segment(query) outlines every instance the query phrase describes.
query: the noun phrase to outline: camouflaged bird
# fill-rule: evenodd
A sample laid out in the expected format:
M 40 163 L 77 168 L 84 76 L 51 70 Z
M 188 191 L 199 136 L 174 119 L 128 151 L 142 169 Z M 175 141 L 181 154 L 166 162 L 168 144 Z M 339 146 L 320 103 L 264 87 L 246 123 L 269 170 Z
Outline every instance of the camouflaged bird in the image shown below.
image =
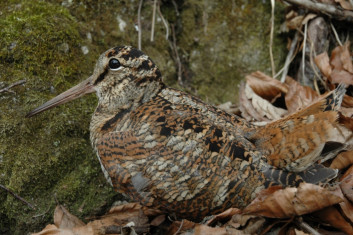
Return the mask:
M 217 213 L 231 207 L 243 208 L 251 202 L 259 191 L 271 185 L 296 185 L 303 181 L 316 183 L 336 175 L 336 171 L 313 164 L 319 157 L 326 142 L 333 138 L 333 131 L 336 125 L 337 113 L 336 109 L 340 105 L 345 89 L 341 86 L 313 105 L 284 119 L 269 124 L 263 127 L 255 127 L 240 118 L 205 103 L 199 99 L 181 91 L 168 87 L 163 83 L 160 71 L 151 59 L 141 51 L 128 46 L 111 48 L 100 56 L 92 76 L 79 84 L 49 101 L 26 115 L 31 116 L 55 106 L 77 98 L 87 93 L 96 92 L 99 100 L 90 125 L 90 138 L 107 179 L 117 191 L 125 194 L 144 205 L 160 209 L 179 218 L 198 220 L 208 215 Z

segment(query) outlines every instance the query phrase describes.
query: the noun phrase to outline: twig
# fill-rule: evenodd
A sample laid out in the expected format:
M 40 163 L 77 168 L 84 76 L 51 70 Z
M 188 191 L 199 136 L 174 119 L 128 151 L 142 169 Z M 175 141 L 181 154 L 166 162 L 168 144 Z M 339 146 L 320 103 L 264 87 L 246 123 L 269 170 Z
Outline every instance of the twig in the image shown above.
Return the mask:
M 0 183 L 0 188 L 4 189 L 6 191 L 12 195 L 14 197 L 30 207 L 31 209 L 35 210 L 35 207 L 24 199 L 16 194 L 12 191 L 1 184 Z
M 317 77 L 325 88 L 326 89 L 327 89 L 327 85 L 326 84 L 320 75 L 316 68 L 317 68 L 314 63 L 313 59 L 313 55 L 314 47 L 312 40 L 310 43 L 311 48 L 310 51 L 310 64 L 315 75 L 315 79 L 314 84 L 315 89 L 318 95 L 320 95 L 320 93 L 317 83 L 316 77 Z M 316 52 L 315 55 L 316 57 Z
M 306 76 L 305 75 L 305 59 L 306 49 L 307 33 L 307 23 L 305 23 L 304 28 L 304 37 L 303 41 L 302 56 L 302 79 L 304 80 Z
M 181 230 L 183 226 L 184 220 L 182 220 L 180 225 L 178 229 L 173 235 L 177 235 Z
M 0 89 L 0 93 L 5 92 L 6 92 L 15 93 L 9 89 L 11 89 L 11 88 L 16 86 L 21 85 L 27 82 L 25 81 L 27 80 L 22 80 L 18 81 L 10 85 L 9 86 L 2 89 Z
M 320 235 L 320 233 L 318 232 L 308 224 L 306 222 L 305 223 L 301 217 L 300 218 L 296 220 L 296 224 L 306 231 L 313 235 Z
M 274 26 L 274 16 L 275 4 L 275 0 L 271 0 L 271 24 L 270 41 L 270 56 L 272 72 L 272 77 L 276 76 L 275 75 L 275 68 L 273 54 L 272 48 L 273 42 Z
M 330 23 L 332 29 L 336 39 L 339 45 L 342 46 L 342 42 L 340 40 L 336 30 L 332 23 Z
M 160 9 L 160 3 L 158 0 L 158 5 L 157 10 L 159 14 L 166 29 L 166 40 L 168 40 L 169 34 L 169 27 L 167 22 L 163 16 Z
M 294 51 L 296 47 L 298 40 L 299 36 L 299 32 L 297 31 L 292 41 L 289 52 L 288 53 L 286 58 L 284 67 L 283 68 L 283 72 L 280 80 L 282 83 L 285 82 L 286 77 L 288 73 L 289 67 L 290 64 L 294 57 L 293 58 Z M 276 74 L 274 78 L 277 76 Z
M 175 29 L 173 23 L 171 26 L 172 32 L 172 39 L 173 37 L 172 47 L 173 51 L 174 49 L 175 57 L 178 67 L 178 81 L 179 85 L 183 86 L 182 75 L 182 66 L 180 58 L 178 52 L 176 44 L 176 42 Z
M 172 1 L 172 3 L 175 9 L 177 17 L 178 16 L 180 15 L 180 14 L 178 10 L 178 7 L 175 1 L 173 0 Z
M 139 6 L 138 9 L 138 48 L 140 51 L 142 47 L 141 46 L 141 38 L 142 34 L 141 19 L 141 12 L 143 1 L 144 0 L 140 0 Z
M 151 37 L 150 41 L 153 42 L 154 40 L 154 36 L 155 20 L 156 10 L 157 0 L 154 0 L 153 10 L 152 21 L 151 36 Z
M 343 10 L 335 7 L 335 6 L 323 3 L 315 2 L 308 0 L 284 0 L 287 2 L 296 5 L 304 7 L 315 12 L 317 12 L 325 14 L 335 18 L 339 20 L 344 20 L 349 22 L 353 22 L 353 12 L 348 10 Z

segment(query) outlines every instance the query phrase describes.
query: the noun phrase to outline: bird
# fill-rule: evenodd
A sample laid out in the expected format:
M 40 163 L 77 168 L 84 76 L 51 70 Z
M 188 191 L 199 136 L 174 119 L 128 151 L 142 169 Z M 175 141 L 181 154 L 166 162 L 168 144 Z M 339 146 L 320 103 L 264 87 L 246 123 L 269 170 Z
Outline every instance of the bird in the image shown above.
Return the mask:
M 90 124 L 90 138 L 93 148 L 97 155 L 105 177 L 115 190 L 148 207 L 152 207 L 177 218 L 184 218 L 197 221 L 209 215 L 217 214 L 231 207 L 244 208 L 252 201 L 261 190 L 274 185 L 286 186 L 295 186 L 303 182 L 317 183 L 334 178 L 338 172 L 316 163 L 324 149 L 325 144 L 334 138 L 334 131 L 337 126 L 338 110 L 346 89 L 342 84 L 313 104 L 287 117 L 260 127 L 256 126 L 240 117 L 226 112 L 187 93 L 167 86 L 162 82 L 162 74 L 152 59 L 143 52 L 130 46 L 120 46 L 110 49 L 100 55 L 92 75 L 85 80 L 28 113 L 25 117 L 29 117 L 87 94 L 95 92 L 98 97 L 98 104 L 93 114 Z

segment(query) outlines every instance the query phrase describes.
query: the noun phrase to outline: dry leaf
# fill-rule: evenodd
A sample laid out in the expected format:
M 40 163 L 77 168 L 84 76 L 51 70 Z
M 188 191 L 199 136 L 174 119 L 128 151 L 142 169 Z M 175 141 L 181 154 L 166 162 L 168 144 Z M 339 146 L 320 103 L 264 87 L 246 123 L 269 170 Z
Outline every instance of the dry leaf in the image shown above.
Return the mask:
M 302 21 L 301 24 L 303 25 L 307 24 L 310 20 L 316 18 L 317 16 L 317 14 L 312 13 L 308 13 Z
M 169 228 L 167 234 L 169 235 L 180 234 L 185 231 L 193 229 L 197 224 L 191 221 L 184 219 L 181 221 L 174 221 L 170 227 Z
M 300 85 L 300 84 L 290 77 L 287 77 L 285 83 L 289 86 L 289 90 L 285 96 L 285 102 L 289 113 L 293 113 L 297 111 L 298 109 L 302 108 L 311 104 L 320 98 L 320 97 L 312 88 Z
M 75 235 L 74 232 L 70 231 L 71 230 L 60 229 L 55 226 L 56 225 L 50 224 L 46 226 L 41 232 L 37 233 L 33 233 L 32 235 Z M 76 234 L 79 235 L 81 234 Z
M 302 26 L 302 22 L 304 18 L 304 15 L 298 15 L 300 16 L 296 16 L 289 20 L 286 20 L 286 26 L 290 29 L 292 30 L 300 28 Z
M 335 84 L 343 83 L 347 85 L 353 85 L 353 74 L 345 70 L 343 70 L 333 69 L 333 70 L 330 76 L 330 81 Z
M 271 102 L 272 102 L 277 98 L 283 93 L 287 93 L 288 91 L 288 86 L 273 78 L 259 71 L 258 71 L 246 76 L 246 79 L 247 83 L 257 95 Z
M 240 105 L 239 107 L 242 114 L 242 117 L 246 119 L 248 121 L 258 120 L 265 121 L 270 121 L 260 116 L 254 108 L 250 100 L 246 97 L 245 90 L 245 85 L 243 82 L 240 86 L 239 95 L 239 101 Z
M 314 215 L 318 216 L 322 221 L 328 223 L 334 227 L 341 230 L 348 234 L 353 234 L 353 230 L 352 226 L 348 223 L 336 208 L 332 206 L 330 206 L 314 213 Z
M 347 107 L 348 108 L 353 107 L 353 97 L 348 95 L 344 95 L 343 102 L 342 100 L 342 105 L 343 107 Z
M 330 168 L 339 169 L 343 169 L 353 164 L 353 152 L 352 150 L 350 151 L 342 152 L 338 154 L 332 162 L 330 166 Z
M 71 229 L 76 227 L 80 227 L 86 225 L 82 221 L 75 216 L 70 213 L 67 209 L 60 205 L 59 205 L 55 208 L 54 215 L 54 223 L 58 228 L 67 229 Z
M 162 215 L 160 215 L 156 217 L 151 221 L 150 225 L 154 226 L 158 226 L 164 222 L 166 217 L 164 214 Z
M 350 175 L 345 176 L 341 182 L 340 186 L 343 194 L 349 201 L 353 202 L 353 174 L 348 174 Z
M 206 225 L 201 225 L 201 224 L 195 226 L 193 235 L 229 235 L 229 234 L 226 229 L 227 228 L 221 227 L 210 227 Z M 231 234 L 238 235 L 245 235 L 243 232 L 239 231 L 239 233 L 233 233 Z
M 256 94 L 254 92 L 248 84 L 246 84 L 245 89 L 245 94 L 248 99 L 252 101 L 252 105 L 258 114 L 263 118 L 267 118 L 269 120 L 277 120 L 283 117 L 287 112 L 286 110 L 273 106 L 270 102 L 262 98 Z M 256 121 L 265 121 L 260 119 Z
M 209 221 L 207 221 L 206 225 L 211 225 L 216 222 L 222 220 L 227 220 L 231 219 L 233 215 L 240 213 L 241 213 L 241 210 L 237 208 L 230 208 L 225 211 L 212 217 Z
M 328 78 L 331 75 L 332 69 L 329 62 L 329 57 L 327 53 L 328 52 L 324 52 L 316 56 L 314 60 L 317 66 L 320 70 L 323 75 Z
M 348 199 L 344 198 L 344 202 L 339 203 L 340 206 L 344 215 L 349 219 L 352 224 L 353 222 L 353 205 Z
M 353 7 L 349 1 L 343 0 L 335 0 L 335 2 L 338 2 L 343 9 L 348 10 L 353 10 Z
M 37 235 L 49 235 L 53 234 L 62 235 L 94 235 L 113 234 L 120 233 L 123 228 L 138 233 L 148 233 L 150 225 L 148 223 L 148 217 L 144 214 L 142 205 L 135 203 L 129 203 L 124 205 L 118 206 L 113 208 L 105 215 L 96 220 L 90 222 L 86 225 L 75 216 L 71 214 L 62 206 L 57 206 L 54 216 L 55 225 L 49 225 Z
M 242 211 L 247 214 L 257 215 L 275 218 L 283 218 L 310 213 L 331 205 L 342 202 L 342 196 L 338 193 L 338 189 L 335 189 L 336 191 L 331 190 L 315 185 L 307 183 L 301 183 L 298 188 L 290 188 L 280 189 L 270 194 L 266 191 L 265 195 L 261 195 L 254 200 Z
M 353 85 L 353 65 L 349 51 L 350 43 L 348 40 L 343 46 L 339 46 L 334 49 L 331 54 L 331 58 L 330 63 L 333 69 L 331 74 L 329 78 L 332 84 L 333 83 L 344 83 L 348 85 Z
M 241 227 L 243 229 L 239 230 L 243 232 L 246 234 L 258 234 L 259 232 L 262 228 L 266 220 L 262 217 L 240 214 L 235 214 L 230 221 L 229 220 L 225 226 L 228 227 L 230 226 L 236 229 L 240 228 Z
M 351 73 L 353 73 L 353 65 L 351 59 L 349 50 L 350 44 L 350 43 L 348 40 L 343 46 L 339 46 L 335 48 L 332 50 L 330 63 L 333 68 L 333 69 L 342 70 L 344 69 L 345 70 Z

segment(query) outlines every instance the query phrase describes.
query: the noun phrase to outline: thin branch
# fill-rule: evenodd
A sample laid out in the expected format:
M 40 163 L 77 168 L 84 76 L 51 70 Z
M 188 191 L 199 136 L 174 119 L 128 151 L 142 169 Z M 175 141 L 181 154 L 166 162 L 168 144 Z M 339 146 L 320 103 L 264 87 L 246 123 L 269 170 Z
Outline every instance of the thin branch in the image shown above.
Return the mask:
M 342 46 L 342 42 L 340 40 L 336 30 L 332 23 L 330 23 L 332 29 L 336 39 L 339 45 Z
M 177 17 L 178 16 L 180 15 L 180 14 L 178 10 L 178 8 L 177 3 L 173 0 L 172 1 L 172 3 L 175 9 Z
M 8 92 L 15 93 L 9 89 L 13 88 L 12 87 L 18 86 L 23 84 L 26 83 L 26 80 L 21 80 L 19 81 L 18 81 L 10 85 L 9 86 L 2 89 L 0 89 L 0 93 L 4 92 Z
M 307 33 L 307 23 L 305 23 L 304 28 L 304 37 L 303 41 L 302 56 L 302 79 L 305 79 L 306 75 L 305 77 L 305 59 L 306 49 Z
M 35 210 L 35 207 L 24 199 L 16 194 L 12 191 L 1 184 L 0 183 L 0 188 L 1 188 L 9 193 L 14 197 L 30 207 L 31 209 Z
M 353 22 L 353 13 L 352 11 L 340 9 L 332 5 L 327 4 L 323 3 L 315 2 L 308 0 L 284 0 L 289 3 L 296 5 L 301 6 L 310 10 L 328 15 L 339 20 L 344 20 L 349 22 Z
M 155 20 L 156 10 L 157 0 L 154 0 L 153 10 L 152 21 L 151 36 L 151 37 L 150 41 L 153 42 L 154 40 L 154 36 Z
M 270 41 L 270 49 L 269 47 L 270 52 L 270 56 L 272 72 L 272 77 L 276 76 L 275 75 L 275 66 L 274 61 L 272 48 L 273 44 L 274 25 L 274 16 L 275 4 L 275 0 L 271 0 L 271 24 Z
M 182 66 L 180 58 L 178 52 L 176 42 L 175 29 L 173 23 L 171 26 L 172 32 L 172 37 L 173 39 L 172 46 L 173 51 L 174 49 L 175 57 L 178 67 L 178 81 L 179 85 L 183 86 L 182 75 Z
M 301 217 L 300 218 L 296 220 L 296 224 L 306 231 L 313 235 L 320 235 L 320 233 L 318 232 L 308 224 L 306 222 L 305 223 Z
M 143 1 L 144 0 L 140 0 L 139 6 L 138 9 L 138 48 L 140 51 L 142 47 L 141 46 L 142 29 L 141 24 L 141 12 Z
M 169 34 L 169 27 L 167 22 L 163 16 L 160 9 L 160 3 L 158 0 L 158 5 L 157 10 L 159 14 L 166 29 L 166 40 L 168 40 Z
M 282 83 L 285 82 L 286 77 L 288 73 L 289 67 L 290 64 L 294 57 L 293 56 L 298 40 L 299 36 L 299 32 L 297 31 L 293 39 L 291 44 L 290 49 L 287 55 L 284 67 L 283 68 L 283 72 L 280 80 Z M 275 78 L 277 75 L 274 77 Z
M 182 220 L 180 225 L 178 229 L 173 235 L 177 235 L 181 230 L 183 226 L 184 220 Z

